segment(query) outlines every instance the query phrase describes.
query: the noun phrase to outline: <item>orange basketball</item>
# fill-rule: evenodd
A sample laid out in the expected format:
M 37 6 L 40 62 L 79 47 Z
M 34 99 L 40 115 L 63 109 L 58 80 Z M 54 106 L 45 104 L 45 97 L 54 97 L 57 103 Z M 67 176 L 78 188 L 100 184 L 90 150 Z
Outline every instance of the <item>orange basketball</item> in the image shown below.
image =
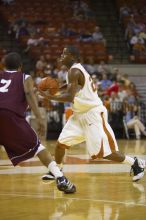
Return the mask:
M 53 95 L 57 93 L 59 89 L 59 82 L 55 79 L 49 76 L 44 78 L 43 78 L 38 85 L 38 89 L 42 91 L 46 91 L 48 90 L 51 95 Z

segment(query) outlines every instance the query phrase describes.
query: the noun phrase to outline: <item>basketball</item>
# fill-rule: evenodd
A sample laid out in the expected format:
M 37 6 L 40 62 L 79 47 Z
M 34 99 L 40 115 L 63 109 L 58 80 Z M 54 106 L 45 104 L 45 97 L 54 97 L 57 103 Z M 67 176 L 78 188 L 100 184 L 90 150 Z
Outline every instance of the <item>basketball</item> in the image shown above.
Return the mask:
M 53 95 L 57 93 L 59 89 L 59 82 L 55 79 L 49 76 L 44 78 L 43 78 L 38 85 L 38 89 L 42 91 L 46 91 L 48 90 L 51 95 Z

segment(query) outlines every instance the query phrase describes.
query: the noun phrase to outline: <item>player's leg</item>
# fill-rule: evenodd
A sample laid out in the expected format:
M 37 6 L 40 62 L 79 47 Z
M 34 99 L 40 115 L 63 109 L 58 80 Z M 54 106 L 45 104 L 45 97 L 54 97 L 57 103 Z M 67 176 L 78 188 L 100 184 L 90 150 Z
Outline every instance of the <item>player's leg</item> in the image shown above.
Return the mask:
M 133 182 L 134 181 L 136 181 L 142 178 L 144 174 L 144 161 L 141 160 L 136 158 L 132 158 L 128 156 L 126 156 L 120 152 L 119 153 L 117 142 L 113 131 L 107 121 L 107 110 L 103 107 L 99 113 L 95 110 L 91 110 L 90 112 L 86 113 L 86 118 L 85 116 L 86 121 L 86 125 L 85 129 L 84 129 L 86 133 L 85 135 L 87 144 L 87 148 L 89 153 L 93 159 L 96 158 L 102 157 L 106 159 L 115 161 L 128 164 L 130 165 L 134 172 Z
M 0 129 L 2 140 L 1 138 L 2 143 L 4 146 L 8 155 L 14 166 L 15 166 L 21 162 L 31 158 L 35 155 L 38 154 L 39 157 L 45 166 L 48 166 L 49 170 L 50 168 L 54 174 L 55 175 L 58 189 L 65 192 L 66 193 L 72 193 L 76 191 L 76 190 L 75 186 L 68 181 L 66 177 L 64 177 L 60 170 L 57 166 L 55 161 L 52 160 L 50 153 L 48 153 L 44 146 L 41 145 L 36 134 L 24 118 L 20 117 L 17 115 L 11 112 L 7 111 L 3 110 L 5 111 L 0 111 L 0 118 L 3 129 Z
M 58 139 L 58 140 L 55 151 L 55 162 L 56 160 L 57 164 L 61 164 L 65 155 L 65 150 L 70 148 L 70 147 L 78 144 L 84 142 L 85 139 L 84 136 L 83 130 L 80 124 L 80 123 L 77 118 L 72 115 L 67 122 L 62 131 Z
M 62 168 L 63 161 L 65 154 L 65 150 L 71 148 L 69 147 L 80 143 L 84 141 L 85 140 L 82 129 L 79 123 L 74 117 L 75 116 L 71 116 L 64 127 L 58 139 L 55 150 L 55 160 L 60 168 L 61 170 Z M 47 181 L 53 179 L 54 179 L 54 174 L 53 176 L 51 172 L 46 173 L 48 174 L 43 175 L 42 180 Z
M 144 169 L 146 165 L 145 161 L 139 158 L 135 157 L 133 158 L 126 155 L 124 155 L 120 152 L 115 152 L 103 158 L 106 159 L 111 160 L 123 163 L 128 164 L 131 166 L 131 173 L 132 171 L 134 175 L 133 177 L 133 181 L 135 182 L 141 179 L 142 177 L 143 179 L 144 173 Z
M 51 169 L 51 171 L 55 177 L 55 178 L 62 177 L 63 175 L 63 174 L 60 170 L 55 161 L 53 161 L 52 157 L 49 151 L 42 145 L 39 146 L 41 147 L 39 147 L 37 152 L 36 153 L 36 154 L 44 166 L 46 166 L 50 171 Z
M 63 157 L 64 159 L 66 149 L 69 149 L 71 147 L 64 144 L 61 144 L 58 140 L 56 145 L 55 152 L 55 160 L 57 164 L 60 164 L 60 168 L 63 161 Z
M 131 166 L 131 170 L 132 169 L 134 174 L 133 181 L 137 181 L 143 177 L 144 175 L 144 173 L 145 161 L 137 158 L 135 157 L 133 158 L 126 155 L 118 151 L 117 144 L 114 133 L 111 127 L 108 123 L 106 119 L 108 118 L 103 114 L 102 116 L 101 114 L 102 120 L 104 133 L 105 133 L 108 139 L 109 147 L 108 149 L 107 147 L 107 152 L 105 152 L 104 157 L 106 159 L 115 161 L 123 163 L 128 164 Z M 108 150 L 109 148 L 109 152 L 108 154 Z M 111 149 L 111 154 L 110 152 Z
M 53 161 L 52 157 L 49 151 L 46 149 L 44 147 L 44 150 L 42 145 L 41 144 L 40 151 L 38 150 L 37 156 L 38 156 L 40 160 L 49 170 L 53 175 L 55 177 L 57 185 L 57 187 L 60 191 L 64 191 L 66 193 L 72 193 L 76 192 L 76 188 L 74 184 L 73 184 L 65 177 L 60 169 L 57 165 L 55 161 Z

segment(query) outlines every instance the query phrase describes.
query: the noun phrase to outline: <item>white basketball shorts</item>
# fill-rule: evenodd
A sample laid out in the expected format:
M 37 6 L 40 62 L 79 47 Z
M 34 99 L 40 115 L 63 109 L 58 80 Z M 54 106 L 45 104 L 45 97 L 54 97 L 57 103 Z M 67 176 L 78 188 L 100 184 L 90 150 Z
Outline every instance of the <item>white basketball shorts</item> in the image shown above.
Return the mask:
M 105 157 L 109 155 L 113 152 L 118 151 L 118 146 L 112 129 L 108 122 L 107 115 L 107 111 L 106 109 L 103 105 L 92 109 L 85 113 L 78 113 L 80 114 L 75 113 L 69 118 L 62 131 L 60 135 L 58 140 L 62 145 L 63 147 L 65 144 L 67 149 L 71 146 L 76 145 L 85 141 L 89 155 L 94 159 L 98 157 L 99 158 Z

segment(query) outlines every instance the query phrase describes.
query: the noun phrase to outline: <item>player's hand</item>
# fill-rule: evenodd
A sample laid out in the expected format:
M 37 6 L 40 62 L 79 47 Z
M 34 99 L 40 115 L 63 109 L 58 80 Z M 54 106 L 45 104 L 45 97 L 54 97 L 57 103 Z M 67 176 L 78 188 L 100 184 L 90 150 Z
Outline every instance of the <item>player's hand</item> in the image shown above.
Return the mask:
M 45 132 L 45 124 L 42 118 L 37 118 L 36 121 L 37 119 L 38 129 L 38 135 L 43 136 Z
M 50 100 L 52 97 L 52 95 L 50 95 L 49 90 L 45 91 L 37 90 L 39 91 L 39 95 L 45 98 L 46 99 Z
M 46 98 L 41 96 L 39 100 L 40 106 L 43 107 L 48 110 L 49 108 L 49 110 L 53 108 L 52 107 L 51 101 Z

